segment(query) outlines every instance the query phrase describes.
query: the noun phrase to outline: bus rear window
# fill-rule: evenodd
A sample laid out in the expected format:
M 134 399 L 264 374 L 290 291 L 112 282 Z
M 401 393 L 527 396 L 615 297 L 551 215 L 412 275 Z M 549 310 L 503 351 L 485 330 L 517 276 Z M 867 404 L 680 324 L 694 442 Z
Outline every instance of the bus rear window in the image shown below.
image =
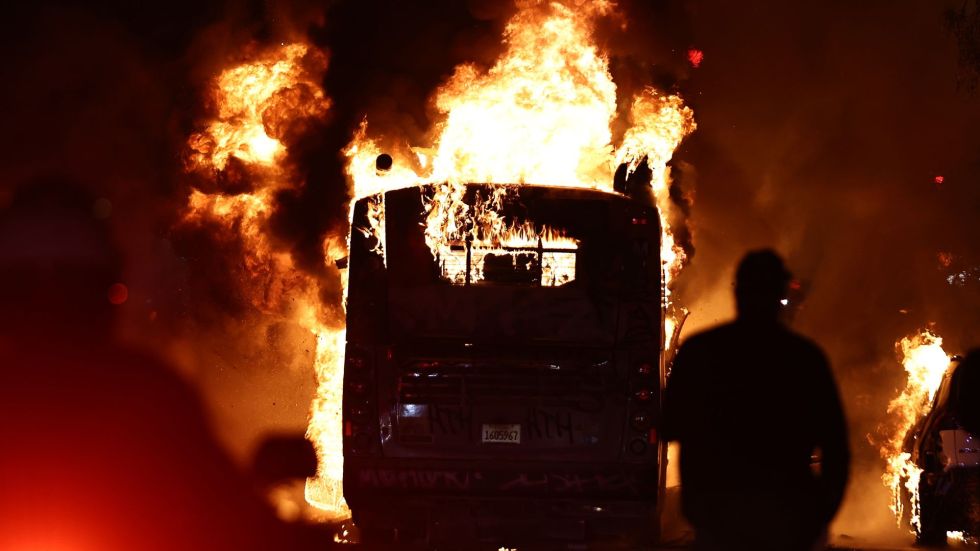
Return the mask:
M 613 237 L 611 204 L 617 197 L 597 194 L 593 191 L 536 189 L 532 187 L 511 195 L 500 211 L 506 227 L 514 231 L 499 232 L 493 239 L 467 227 L 456 237 L 430 247 L 426 240 L 422 195 L 424 190 L 410 189 L 388 192 L 385 205 L 387 267 L 391 283 L 399 287 L 438 284 L 460 287 L 492 287 L 496 286 L 546 288 L 574 287 L 589 283 L 613 284 L 616 278 L 610 272 L 617 264 L 613 261 L 620 253 L 620 243 Z M 474 185 L 468 190 L 467 201 L 477 202 L 477 194 L 486 192 L 486 187 Z
M 575 280 L 578 243 L 570 239 L 562 243 L 545 242 L 540 238 L 535 246 L 502 246 L 497 247 L 476 245 L 472 243 L 456 243 L 442 253 L 437 260 L 440 278 L 455 285 L 502 284 L 554 287 L 563 285 Z

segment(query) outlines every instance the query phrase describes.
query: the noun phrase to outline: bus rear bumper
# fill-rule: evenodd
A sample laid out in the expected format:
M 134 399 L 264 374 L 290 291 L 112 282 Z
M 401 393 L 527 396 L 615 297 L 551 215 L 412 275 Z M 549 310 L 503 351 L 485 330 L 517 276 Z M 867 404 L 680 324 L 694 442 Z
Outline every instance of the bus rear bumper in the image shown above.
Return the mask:
M 418 498 L 404 497 L 352 505 L 355 526 L 374 535 L 381 533 L 390 542 L 435 544 L 444 543 L 461 544 L 465 542 L 482 543 L 489 549 L 520 546 L 532 543 L 563 542 L 603 542 L 612 546 L 632 549 L 655 542 L 659 532 L 659 521 L 654 502 L 597 500 L 591 499 L 548 499 L 480 498 L 423 496 Z
M 627 549 L 654 541 L 659 533 L 656 465 L 522 462 L 499 462 L 404 460 L 383 459 L 348 459 L 345 465 L 345 496 L 353 513 L 355 526 L 374 535 L 385 534 L 396 541 L 433 543 L 446 542 L 484 542 L 490 548 L 538 542 L 618 542 Z

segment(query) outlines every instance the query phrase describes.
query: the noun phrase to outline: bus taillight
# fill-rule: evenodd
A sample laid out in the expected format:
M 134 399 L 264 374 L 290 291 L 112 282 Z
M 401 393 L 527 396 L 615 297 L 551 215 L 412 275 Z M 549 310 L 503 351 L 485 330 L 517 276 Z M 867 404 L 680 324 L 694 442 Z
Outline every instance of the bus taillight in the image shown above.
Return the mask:
M 629 415 L 628 428 L 632 434 L 626 448 L 631 455 L 645 456 L 650 449 L 649 443 L 655 443 L 656 433 L 654 428 L 656 401 L 657 395 L 655 390 L 657 383 L 655 365 L 648 357 L 641 356 L 634 364 L 630 372 Z
M 378 420 L 375 401 L 376 389 L 374 366 L 367 351 L 348 346 L 346 351 L 345 362 L 343 412 L 343 429 L 345 453 L 364 454 L 375 452 L 377 447 Z
M 630 423 L 632 428 L 638 432 L 645 432 L 649 429 L 652 422 L 652 416 L 647 412 L 641 411 L 633 414 Z

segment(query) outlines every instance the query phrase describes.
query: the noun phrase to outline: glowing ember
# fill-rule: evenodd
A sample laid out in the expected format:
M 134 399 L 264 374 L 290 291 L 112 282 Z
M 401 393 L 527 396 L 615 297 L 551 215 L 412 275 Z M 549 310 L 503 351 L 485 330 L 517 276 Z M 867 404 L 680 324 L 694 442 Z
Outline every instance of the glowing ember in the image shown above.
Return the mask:
M 688 60 L 692 67 L 698 68 L 702 62 L 704 58 L 704 54 L 702 50 L 692 48 L 687 51 L 687 56 Z
M 937 259 L 941 267 L 945 268 L 949 268 L 952 264 L 954 258 L 952 254 L 944 251 L 937 252 Z
M 950 364 L 950 359 L 942 347 L 942 338 L 927 329 L 902 339 L 895 345 L 902 352 L 902 363 L 907 375 L 906 386 L 900 395 L 889 403 L 888 411 L 894 421 L 894 431 L 879 451 L 886 462 L 886 470 L 881 479 L 892 492 L 892 510 L 901 522 L 903 507 L 901 493 L 903 485 L 911 497 L 910 517 L 913 528 L 918 530 L 919 520 L 918 486 L 922 471 L 911 460 L 910 454 L 904 451 L 904 441 L 909 431 L 921 417 L 928 413 L 934 397 Z
M 347 523 L 343 523 L 337 533 L 334 534 L 334 542 L 337 543 L 347 544 L 351 543 L 351 538 L 350 540 L 351 533 L 350 529 Z
M 319 299 L 317 280 L 297 269 L 289 252 L 277 249 L 270 236 L 268 224 L 277 191 L 298 186 L 302 182 L 292 171 L 288 162 L 288 138 L 310 122 L 323 118 L 330 104 L 319 84 L 327 65 L 323 54 L 304 44 L 291 44 L 265 51 L 249 61 L 223 71 L 215 80 L 211 91 L 216 113 L 200 132 L 189 137 L 188 170 L 211 180 L 219 190 L 223 173 L 231 169 L 232 158 L 248 175 L 252 188 L 249 192 L 229 193 L 192 190 L 184 217 L 185 224 L 205 224 L 219 230 L 218 239 L 241 242 L 244 255 L 241 262 L 249 277 L 241 288 L 259 312 L 291 321 L 308 330 L 313 342 L 319 389 L 308 434 L 321 457 L 318 478 L 306 485 L 306 498 L 335 518 L 345 518 L 349 515 L 341 493 L 342 461 L 340 427 L 340 396 L 344 343 L 343 321 L 330 319 Z M 329 237 L 323 246 L 328 259 L 345 256 L 336 237 Z M 297 342 L 296 350 L 308 347 Z

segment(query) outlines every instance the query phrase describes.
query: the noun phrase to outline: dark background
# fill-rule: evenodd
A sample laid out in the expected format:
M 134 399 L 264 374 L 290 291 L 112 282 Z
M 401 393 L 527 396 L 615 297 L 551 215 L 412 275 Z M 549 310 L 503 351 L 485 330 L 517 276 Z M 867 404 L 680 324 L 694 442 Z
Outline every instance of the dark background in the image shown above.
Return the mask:
M 677 283 L 676 300 L 691 309 L 690 331 L 731 316 L 730 283 L 735 261 L 749 248 L 771 245 L 786 256 L 808 294 L 794 325 L 828 348 L 852 425 L 856 461 L 854 485 L 837 529 L 851 533 L 889 525 L 874 437 L 887 403 L 905 381 L 893 347 L 898 338 L 932 324 L 952 354 L 980 344 L 980 185 L 980 98 L 975 91 L 977 36 L 970 25 L 971 1 L 796 2 L 620 1 L 628 28 L 605 22 L 597 30 L 621 94 L 649 82 L 680 93 L 694 110 L 699 129 L 679 148 L 673 163 L 677 187 L 695 199 L 688 225 L 696 251 Z M 321 240 L 328 231 L 344 231 L 348 197 L 339 152 L 365 114 L 373 127 L 420 139 L 435 120 L 427 98 L 461 61 L 490 65 L 500 49 L 499 35 L 513 6 L 492 0 L 412 2 L 398 1 L 202 3 L 180 0 L 139 6 L 129 2 L 60 2 L 8 9 L 1 41 L 7 54 L 0 69 L 5 144 L 0 150 L 0 208 L 9 201 L 14 189 L 44 175 L 70 178 L 112 204 L 110 220 L 125 257 L 129 300 L 120 307 L 122 335 L 168 359 L 203 392 L 223 441 L 239 456 L 250 449 L 259 433 L 274 428 L 303 430 L 314 386 L 310 352 L 285 348 L 299 329 L 281 320 L 266 320 L 235 293 L 236 254 L 205 234 L 174 229 L 192 181 L 182 171 L 185 140 L 204 116 L 207 81 L 250 49 L 297 39 L 309 39 L 330 55 L 324 89 L 333 102 L 327 121 L 291 149 L 305 183 L 279 199 L 270 230 L 301 267 L 314 273 L 323 262 Z M 685 52 L 694 46 L 705 53 L 700 68 L 691 68 Z M 325 300 L 339 300 L 339 287 L 328 284 Z M 946 278 L 966 271 L 962 285 Z M 763 426 L 748 440 L 766 437 Z

